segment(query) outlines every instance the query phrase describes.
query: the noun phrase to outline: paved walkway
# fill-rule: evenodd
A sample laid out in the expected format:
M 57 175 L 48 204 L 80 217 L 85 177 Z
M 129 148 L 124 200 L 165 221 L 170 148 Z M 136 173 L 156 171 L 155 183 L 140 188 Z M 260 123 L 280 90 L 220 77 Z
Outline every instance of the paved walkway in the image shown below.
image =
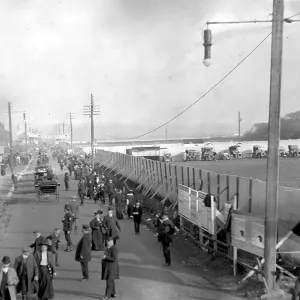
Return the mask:
M 140 236 L 133 235 L 133 221 L 125 219 L 121 221 L 122 232 L 121 237 L 117 244 L 120 253 L 119 258 L 121 279 L 116 281 L 118 298 L 124 300 L 166 300 L 170 299 L 229 300 L 240 299 L 223 291 L 217 290 L 213 283 L 207 280 L 199 273 L 184 266 L 178 257 L 172 256 L 172 267 L 163 267 L 164 262 L 161 249 L 152 233 L 143 226 Z M 55 198 L 51 196 L 38 203 L 34 193 L 33 174 L 24 174 L 19 186 L 19 192 L 15 193 L 13 202 L 9 207 L 9 211 L 12 215 L 5 234 L 0 245 L 0 255 L 10 255 L 12 259 L 21 253 L 21 248 L 33 242 L 34 238 L 32 231 L 39 228 L 46 237 L 55 227 L 62 227 L 61 220 L 64 214 L 63 210 L 64 204 L 68 202 L 71 196 L 76 195 L 77 183 L 74 179 L 70 183 L 71 188 L 69 192 L 64 191 L 62 172 L 60 173 L 61 191 L 60 204 L 56 203 Z M 101 281 L 101 262 L 102 252 L 92 252 L 92 260 L 90 264 L 91 279 L 87 282 L 80 282 L 81 277 L 80 265 L 74 259 L 74 252 L 68 253 L 61 250 L 60 257 L 60 266 L 57 271 L 58 275 L 54 281 L 56 299 L 101 299 L 105 288 L 105 281 Z M 89 223 L 93 216 L 93 212 L 100 206 L 87 199 L 85 206 L 80 209 L 79 224 Z M 71 236 L 75 245 L 80 238 L 81 233 Z M 63 242 L 60 248 L 65 249 L 65 242 L 62 235 Z M 106 213 L 108 207 L 100 207 Z M 58 172 L 58 166 L 55 162 L 54 167 Z

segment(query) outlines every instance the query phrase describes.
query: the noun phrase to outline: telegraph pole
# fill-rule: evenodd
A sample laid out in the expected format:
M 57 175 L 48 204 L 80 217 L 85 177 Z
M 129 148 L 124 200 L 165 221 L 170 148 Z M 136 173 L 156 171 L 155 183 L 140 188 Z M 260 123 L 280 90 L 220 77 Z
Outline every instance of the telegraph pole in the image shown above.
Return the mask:
M 85 115 L 86 115 L 90 116 L 91 122 L 91 150 L 92 160 L 91 158 L 92 169 L 94 169 L 94 116 L 100 114 L 100 110 L 99 106 L 95 105 L 94 102 L 93 94 L 91 94 L 91 101 L 89 106 L 84 106 L 83 113 Z
M 72 128 L 73 113 L 71 112 L 68 113 L 69 117 L 70 125 L 70 129 L 71 145 L 71 149 L 73 153 L 73 126 Z
M 274 290 L 275 286 L 276 258 L 277 229 L 278 211 L 278 195 L 279 161 L 280 126 L 281 87 L 282 65 L 283 37 L 284 7 L 284 0 L 273 0 L 273 14 L 272 31 L 271 66 L 270 91 L 269 109 L 268 148 L 267 177 L 267 185 L 265 211 L 265 235 L 264 252 L 265 262 L 264 273 L 269 290 Z
M 28 157 L 28 141 L 27 126 L 26 118 L 26 114 L 24 111 L 23 116 L 25 127 L 25 137 L 26 153 L 26 157 Z
M 14 172 L 13 151 L 13 146 L 12 129 L 12 125 L 11 108 L 11 104 L 12 103 L 8 102 L 8 108 L 9 124 L 9 131 L 10 147 L 10 165 L 11 173 L 13 176 Z
M 238 135 L 240 138 L 241 132 L 241 124 L 242 120 L 240 114 L 240 112 L 238 112 Z

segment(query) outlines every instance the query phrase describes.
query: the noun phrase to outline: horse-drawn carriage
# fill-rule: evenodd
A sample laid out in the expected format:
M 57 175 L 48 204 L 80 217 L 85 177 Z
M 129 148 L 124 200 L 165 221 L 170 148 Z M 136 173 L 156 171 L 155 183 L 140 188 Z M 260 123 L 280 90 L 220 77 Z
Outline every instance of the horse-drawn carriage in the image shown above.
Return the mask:
M 35 168 L 34 175 L 34 184 L 35 186 L 46 177 L 47 177 L 47 170 L 48 166 L 39 166 Z
M 59 190 L 60 184 L 58 181 L 54 180 L 42 180 L 35 185 L 36 191 L 36 195 L 38 199 L 39 203 L 40 202 L 43 195 L 47 198 L 50 196 L 48 195 L 55 195 L 58 204 L 59 202 Z

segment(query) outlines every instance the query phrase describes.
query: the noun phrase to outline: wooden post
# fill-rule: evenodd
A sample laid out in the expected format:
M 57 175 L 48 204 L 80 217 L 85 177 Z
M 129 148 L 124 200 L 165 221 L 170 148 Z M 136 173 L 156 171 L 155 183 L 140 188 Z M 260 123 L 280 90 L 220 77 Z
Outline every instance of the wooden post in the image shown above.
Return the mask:
M 253 182 L 252 178 L 249 178 L 249 213 L 251 213 L 252 209 L 252 194 Z
M 229 175 L 227 175 L 226 178 L 227 194 L 227 203 L 231 202 L 230 201 L 230 188 L 229 185 L 230 185 L 229 181 L 230 183 L 229 179 Z
M 239 208 L 239 179 L 241 178 L 237 177 L 236 180 L 236 195 L 237 209 Z
M 220 174 L 217 174 L 217 196 L 218 194 L 217 201 L 217 208 L 219 211 L 220 207 Z
M 211 193 L 210 182 L 210 172 L 207 172 L 207 176 L 208 186 L 207 188 L 208 192 L 209 195 Z
M 185 168 L 187 169 L 187 186 L 190 187 L 190 171 L 189 173 L 190 168 L 189 167 Z
M 237 248 L 233 246 L 233 271 L 235 277 L 237 274 Z M 233 203 L 233 210 L 237 210 L 237 200 L 236 196 L 234 196 Z
M 192 178 L 193 184 L 192 182 L 193 186 L 194 191 L 196 187 L 195 178 L 195 168 L 192 168 L 192 176 L 193 174 Z
M 181 180 L 183 186 L 184 184 L 184 168 L 185 167 L 181 166 Z
M 269 106 L 269 123 L 268 146 L 267 179 L 265 214 L 265 236 L 264 255 L 266 260 L 264 270 L 265 276 L 269 290 L 274 291 L 276 286 L 275 277 L 273 274 L 276 270 L 276 241 L 277 233 L 278 211 L 278 195 L 279 173 L 279 153 L 280 131 L 280 115 L 281 93 L 282 60 L 283 42 L 284 3 L 284 0 L 273 0 L 273 11 L 272 34 L 271 59 L 270 97 Z

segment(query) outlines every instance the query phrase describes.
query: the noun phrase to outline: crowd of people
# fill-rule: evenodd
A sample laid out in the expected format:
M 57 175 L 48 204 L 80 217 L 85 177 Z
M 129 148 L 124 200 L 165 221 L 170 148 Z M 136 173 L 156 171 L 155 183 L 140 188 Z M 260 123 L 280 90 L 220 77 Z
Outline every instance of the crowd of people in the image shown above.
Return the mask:
M 89 280 L 89 266 L 92 251 L 103 251 L 101 280 L 106 280 L 105 299 L 116 298 L 115 280 L 119 278 L 118 249 L 116 244 L 122 230 L 122 220 L 125 216 L 133 221 L 134 235 L 140 235 L 140 225 L 142 221 L 143 210 L 140 202 L 131 189 L 126 193 L 115 186 L 111 178 L 106 178 L 103 172 L 95 170 L 91 171 L 89 167 L 82 165 L 77 167 L 87 171 L 82 172 L 78 184 L 78 197 L 73 197 L 64 207 L 64 216 L 62 220 L 62 229 L 66 242 L 65 252 L 71 252 L 75 250 L 75 260 L 80 263 L 83 282 Z M 21 292 L 23 300 L 36 293 L 39 300 L 49 300 L 54 298 L 53 279 L 56 275 L 56 268 L 60 266 L 59 252 L 61 240 L 60 236 L 61 230 L 57 228 L 45 238 L 39 230 L 34 230 L 35 240 L 29 247 L 23 247 L 21 255 L 16 258 L 14 264 L 11 264 L 10 257 L 6 256 L 2 258 L 2 269 L 0 273 L 0 300 L 16 299 L 16 294 Z M 167 266 L 171 265 L 170 245 L 172 241 L 172 236 L 175 232 L 176 228 L 166 213 L 160 213 L 154 222 L 158 240 L 162 245 L 165 262 Z M 104 215 L 102 210 L 98 209 L 89 223 L 81 226 L 83 235 L 75 248 L 72 240 L 72 233 L 77 233 L 78 226 L 77 222 L 79 215 L 79 206 L 84 204 L 86 197 L 94 202 L 99 201 L 104 205 L 108 206 L 108 213 Z M 69 190 L 69 180 L 72 175 L 68 163 L 77 161 L 74 157 L 62 155 L 58 158 L 59 163 L 63 162 L 64 177 L 66 190 Z M 81 199 L 78 204 L 77 198 Z

